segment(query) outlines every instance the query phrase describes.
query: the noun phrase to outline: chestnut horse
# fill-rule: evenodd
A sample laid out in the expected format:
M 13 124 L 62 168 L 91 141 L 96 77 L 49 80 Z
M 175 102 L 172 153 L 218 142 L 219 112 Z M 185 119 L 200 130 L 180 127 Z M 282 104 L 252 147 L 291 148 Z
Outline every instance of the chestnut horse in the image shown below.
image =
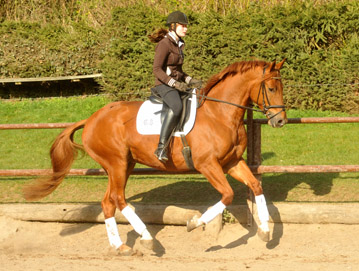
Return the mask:
M 242 156 L 247 146 L 247 138 L 244 123 L 244 114 L 251 101 L 255 102 L 268 119 L 268 123 L 273 127 L 282 127 L 287 121 L 283 100 L 283 87 L 279 73 L 285 59 L 281 62 L 244 61 L 231 64 L 219 73 L 211 77 L 198 96 L 202 96 L 202 101 L 197 111 L 196 121 L 192 130 L 186 137 L 192 152 L 193 163 L 196 170 L 205 176 L 214 188 L 222 195 L 221 200 L 209 209 L 200 217 L 195 217 L 187 222 L 187 231 L 208 223 L 224 210 L 232 202 L 234 193 L 225 176 L 226 172 L 237 180 L 247 185 L 253 192 L 255 196 L 260 224 L 257 232 L 265 241 L 269 241 L 269 215 L 261 184 L 254 176 Z M 102 204 L 106 227 L 110 245 L 118 249 L 121 254 L 131 254 L 131 248 L 121 242 L 114 216 L 117 207 L 141 237 L 141 244 L 152 248 L 153 239 L 146 226 L 132 209 L 126 204 L 125 189 L 128 178 L 137 162 L 157 169 L 176 172 L 189 170 L 182 154 L 182 144 L 180 138 L 174 138 L 169 151 L 169 159 L 165 164 L 156 159 L 154 154 L 158 141 L 158 135 L 140 135 L 136 129 L 136 115 L 143 101 L 122 101 L 109 104 L 96 112 L 91 116 L 68 127 L 57 137 L 51 148 L 50 153 L 53 171 L 52 175 L 45 179 L 40 179 L 24 188 L 24 195 L 27 200 L 37 200 L 53 192 L 68 173 L 78 150 L 83 149 L 104 168 L 108 175 L 108 186 Z M 73 140 L 74 133 L 83 127 L 82 138 L 83 145 L 76 144 Z

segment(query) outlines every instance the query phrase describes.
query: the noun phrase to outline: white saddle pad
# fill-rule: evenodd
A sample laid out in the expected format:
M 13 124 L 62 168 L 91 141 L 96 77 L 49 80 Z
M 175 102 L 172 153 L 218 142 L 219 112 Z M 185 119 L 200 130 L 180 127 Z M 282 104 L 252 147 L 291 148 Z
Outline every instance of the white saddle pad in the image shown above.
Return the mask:
M 160 134 L 161 126 L 161 116 L 162 104 L 153 104 L 151 101 L 147 100 L 141 106 L 138 112 L 136 120 L 136 125 L 138 133 L 144 135 L 153 135 Z M 197 101 L 195 93 L 195 89 L 189 99 L 191 101 L 190 112 L 190 116 L 184 126 L 184 131 L 182 132 L 177 131 L 174 136 L 180 137 L 182 134 L 187 135 L 192 129 L 194 125 L 196 116 Z

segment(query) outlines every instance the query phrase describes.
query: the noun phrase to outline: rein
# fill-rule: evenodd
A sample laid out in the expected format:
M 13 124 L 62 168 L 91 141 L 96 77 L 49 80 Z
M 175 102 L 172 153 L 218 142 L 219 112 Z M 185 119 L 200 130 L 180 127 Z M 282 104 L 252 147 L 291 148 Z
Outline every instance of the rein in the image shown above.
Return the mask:
M 258 112 L 260 112 L 264 113 L 264 111 L 260 109 L 258 109 L 248 106 L 244 106 L 237 104 L 222 100 L 214 98 L 201 94 L 195 94 L 203 99 L 198 103 L 201 104 L 202 102 L 202 100 L 209 100 L 218 102 L 231 105 L 242 109 L 246 109 Z
M 265 115 L 270 119 L 274 118 L 276 116 L 282 112 L 286 110 L 284 105 L 271 105 L 268 97 L 267 90 L 267 89 L 264 82 L 269 79 L 275 79 L 280 81 L 281 77 L 270 77 L 268 78 L 263 78 L 263 79 L 261 83 L 260 89 L 258 93 L 257 102 L 258 103 L 260 95 L 261 91 L 262 92 L 263 100 L 263 110 L 261 109 L 254 108 L 250 106 L 245 106 L 226 101 L 206 96 L 207 95 L 199 94 L 195 94 L 200 97 L 201 97 L 201 101 L 199 103 L 201 105 L 202 101 L 206 99 L 209 100 L 226 104 L 234 106 L 239 108 L 244 109 L 250 110 L 263 113 Z M 273 108 L 280 108 L 283 109 L 274 115 L 270 115 L 269 116 L 268 111 Z M 266 67 L 264 67 L 263 72 L 263 77 L 265 73 Z M 265 99 L 266 98 L 268 102 L 268 105 L 266 104 Z

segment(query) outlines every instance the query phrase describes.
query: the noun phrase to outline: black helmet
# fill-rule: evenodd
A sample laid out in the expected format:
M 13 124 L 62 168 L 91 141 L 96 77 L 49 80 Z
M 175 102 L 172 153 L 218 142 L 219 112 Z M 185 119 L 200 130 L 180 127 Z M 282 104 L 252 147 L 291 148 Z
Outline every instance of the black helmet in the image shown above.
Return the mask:
M 188 20 L 187 16 L 183 13 L 179 11 L 175 11 L 175 12 L 170 13 L 168 17 L 167 18 L 166 25 L 171 25 L 173 23 L 178 23 L 186 25 L 188 24 Z

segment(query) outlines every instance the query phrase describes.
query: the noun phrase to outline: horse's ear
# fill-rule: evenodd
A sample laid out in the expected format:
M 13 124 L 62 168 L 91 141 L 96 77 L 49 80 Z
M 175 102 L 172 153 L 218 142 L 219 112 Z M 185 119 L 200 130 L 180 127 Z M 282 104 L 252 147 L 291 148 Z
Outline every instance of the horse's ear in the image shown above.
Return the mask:
M 280 63 L 276 64 L 275 68 L 276 70 L 280 70 L 286 60 L 286 58 L 284 58 Z
M 274 62 L 270 63 L 268 69 L 270 72 L 274 70 L 272 69 L 274 69 L 276 65 L 276 61 L 272 61 Z

